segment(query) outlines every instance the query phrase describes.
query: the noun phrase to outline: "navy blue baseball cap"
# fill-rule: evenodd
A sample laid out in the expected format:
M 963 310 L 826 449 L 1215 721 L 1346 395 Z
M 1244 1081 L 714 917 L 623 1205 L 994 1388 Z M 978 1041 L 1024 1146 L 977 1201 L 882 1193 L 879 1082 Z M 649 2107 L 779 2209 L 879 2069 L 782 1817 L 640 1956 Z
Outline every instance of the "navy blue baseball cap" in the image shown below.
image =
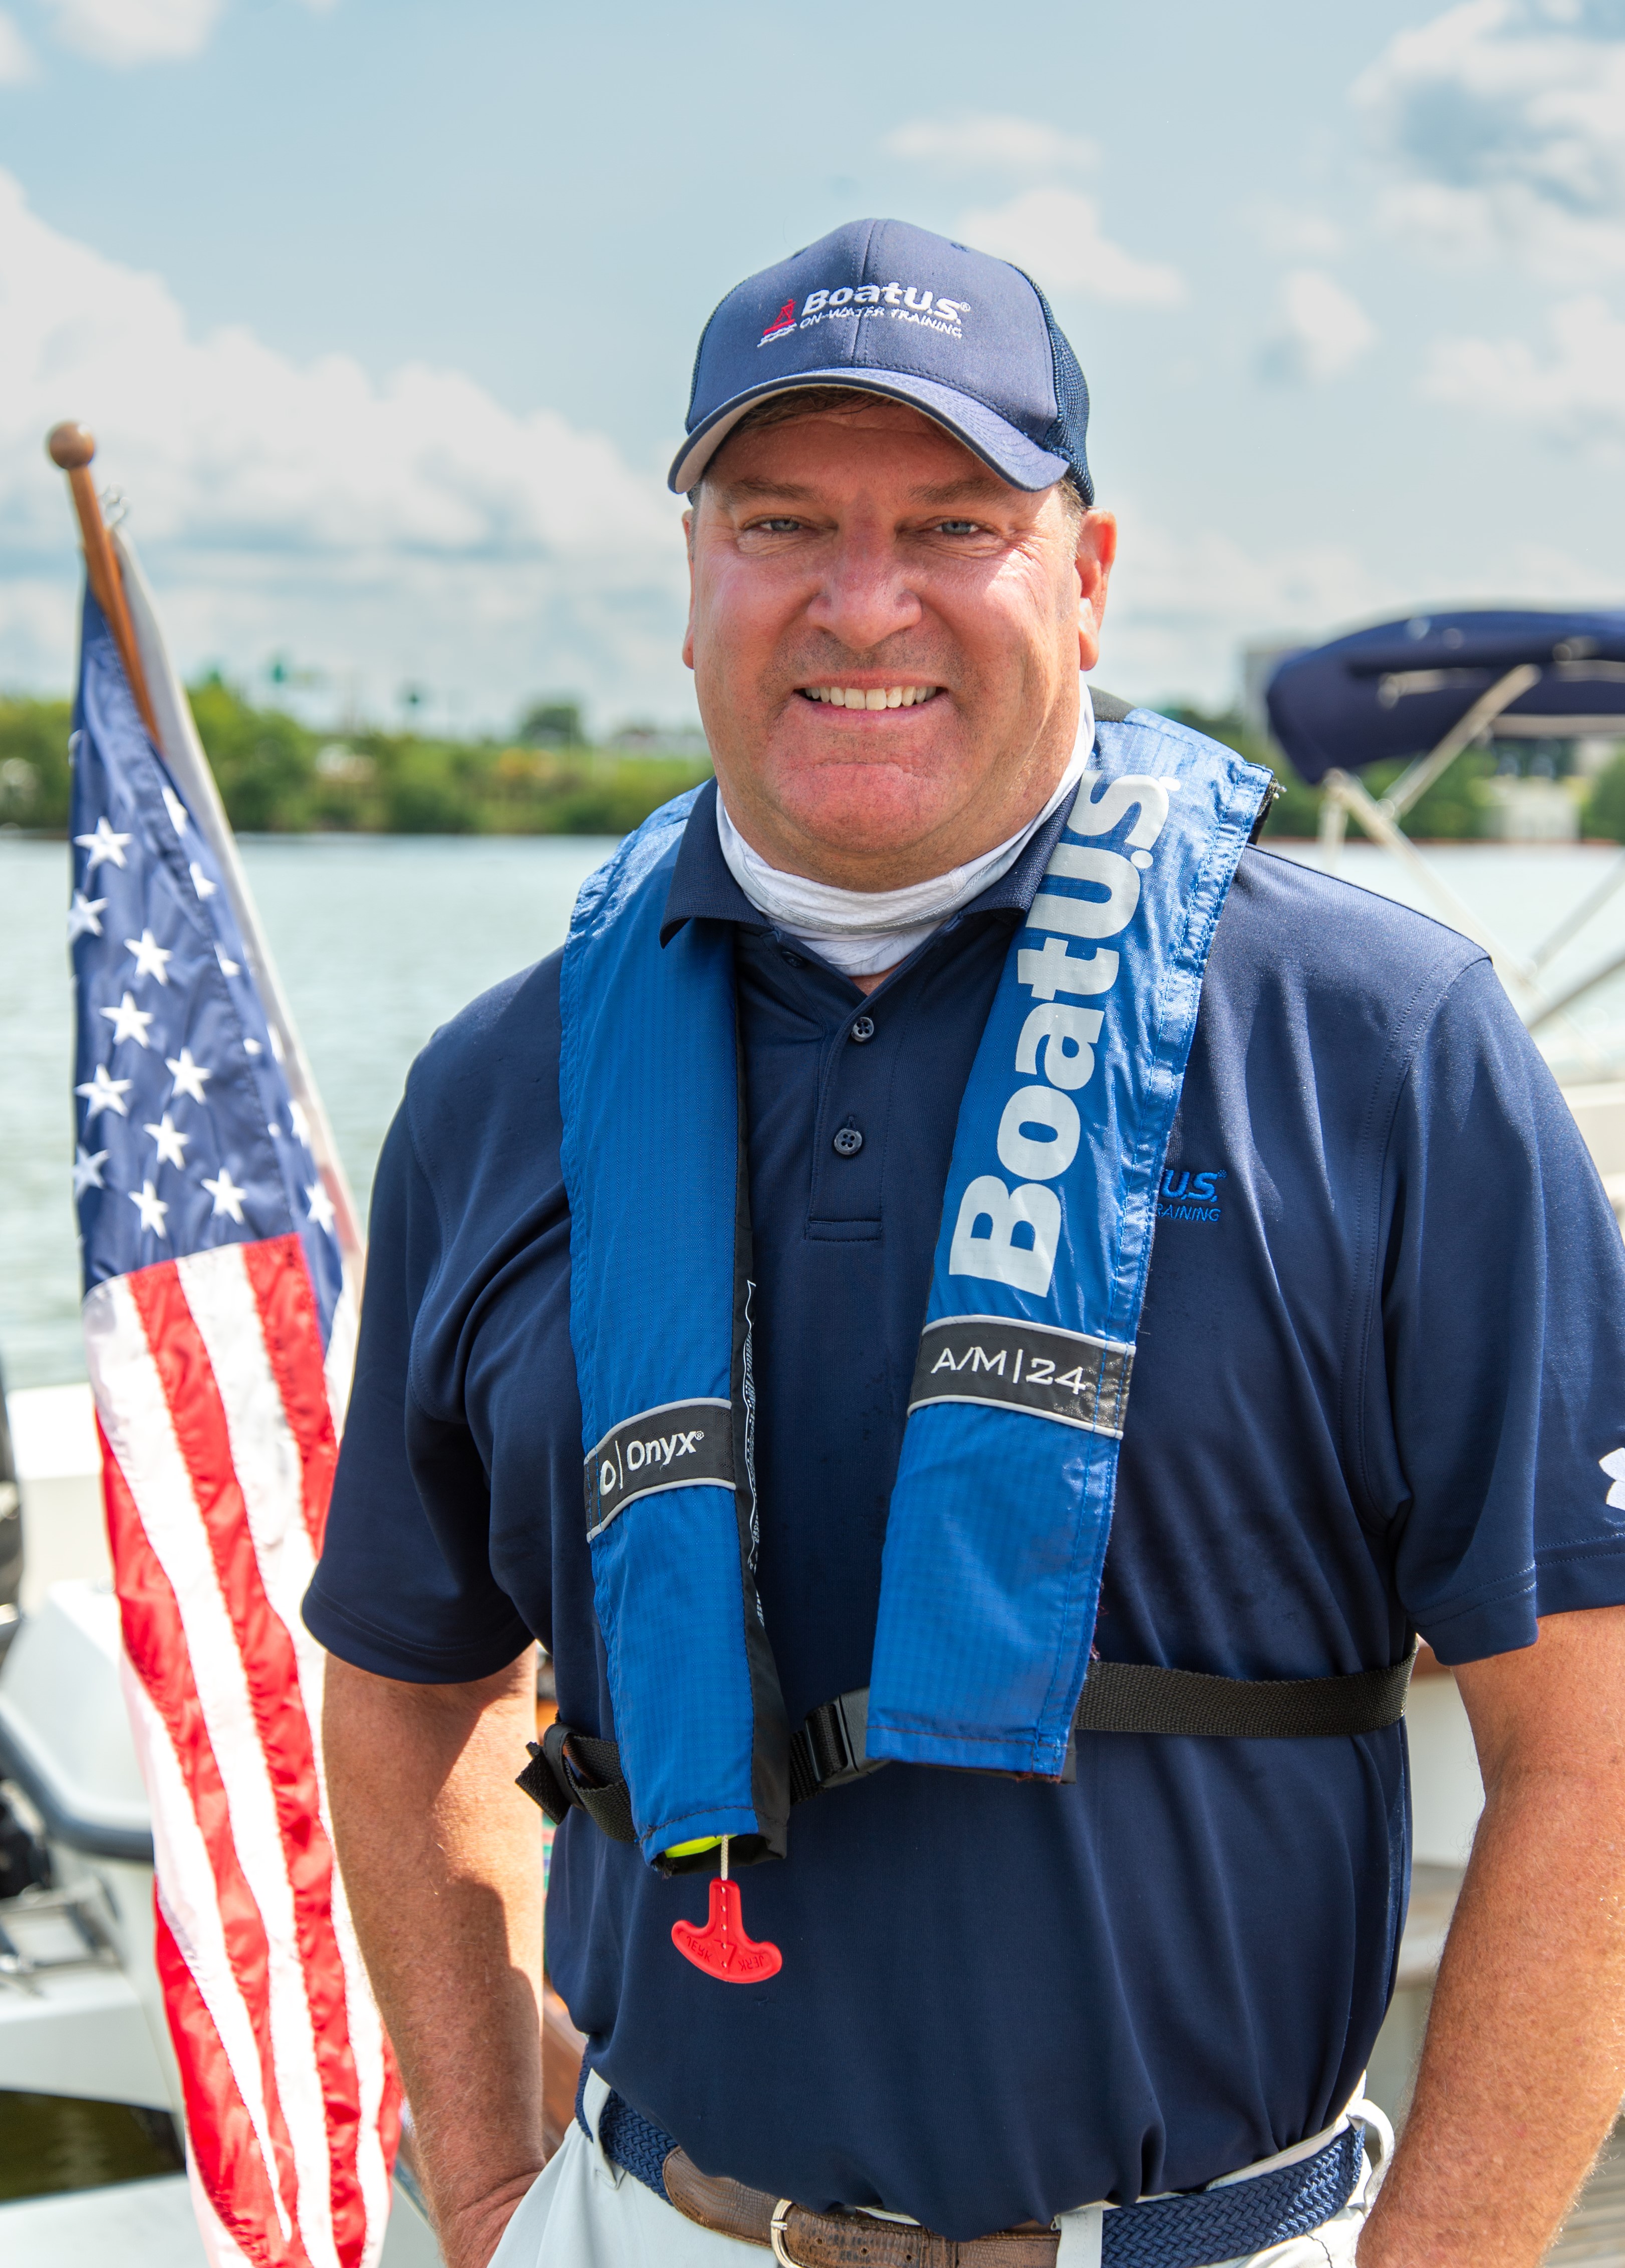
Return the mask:
M 671 489 L 691 490 L 729 433 L 754 404 L 768 396 L 811 387 L 844 387 L 901 401 L 930 416 L 1014 487 L 1035 492 L 1069 477 L 1087 504 L 1094 500 L 1085 451 L 1089 391 L 1076 358 L 1039 288 L 1014 266 L 898 220 L 866 219 L 849 224 L 737 286 L 715 310 L 701 337 L 683 444 L 670 471 Z

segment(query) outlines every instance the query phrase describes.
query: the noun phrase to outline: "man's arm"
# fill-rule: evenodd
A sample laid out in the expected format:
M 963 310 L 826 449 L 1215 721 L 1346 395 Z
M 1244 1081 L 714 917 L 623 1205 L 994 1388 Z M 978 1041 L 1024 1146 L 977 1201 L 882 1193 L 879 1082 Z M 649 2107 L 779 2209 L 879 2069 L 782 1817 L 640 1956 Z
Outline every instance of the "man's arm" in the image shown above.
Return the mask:
M 1608 2131 L 1625 2095 L 1625 1607 L 1543 1617 L 1535 1646 L 1461 1667 L 1456 1675 L 1478 1749 L 1487 1800 L 1434 1992 L 1411 2112 L 1398 2151 L 1358 2248 L 1359 2268 L 1537 2268 Z
M 534 1730 L 534 1654 L 529 1650 L 507 1669 L 477 1683 L 422 1686 L 382 1678 L 328 1657 L 324 1717 L 327 1774 L 337 1853 L 363 1955 L 403 2073 L 427 2189 L 447 2268 L 484 2268 L 511 2215 L 543 2164 L 540 2031 L 542 1926 L 540 1814 L 513 1782 Z

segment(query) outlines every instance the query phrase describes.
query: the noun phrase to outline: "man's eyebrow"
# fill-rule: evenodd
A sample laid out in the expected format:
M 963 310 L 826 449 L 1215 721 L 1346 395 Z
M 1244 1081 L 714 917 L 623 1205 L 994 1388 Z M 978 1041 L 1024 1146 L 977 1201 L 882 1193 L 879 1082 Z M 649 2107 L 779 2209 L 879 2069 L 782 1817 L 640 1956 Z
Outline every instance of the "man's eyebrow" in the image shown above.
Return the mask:
M 776 481 L 756 476 L 744 476 L 728 483 L 719 490 L 719 500 L 726 506 L 740 502 L 767 498 L 805 502 L 814 500 L 815 491 L 806 485 Z
M 965 475 L 949 482 L 915 487 L 909 493 L 912 500 L 930 507 L 941 508 L 955 503 L 978 501 L 997 501 L 1007 494 L 1007 485 L 990 474 Z

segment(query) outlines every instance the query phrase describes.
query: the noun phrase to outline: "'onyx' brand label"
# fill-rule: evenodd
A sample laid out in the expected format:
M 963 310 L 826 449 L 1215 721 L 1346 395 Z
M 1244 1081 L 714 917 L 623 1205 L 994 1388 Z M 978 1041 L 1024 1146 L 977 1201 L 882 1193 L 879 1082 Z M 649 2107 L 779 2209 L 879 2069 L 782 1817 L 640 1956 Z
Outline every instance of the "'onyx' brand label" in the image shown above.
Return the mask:
M 1051 1418 L 1079 1427 L 1121 1437 L 1133 1359 L 1132 1347 L 1080 1334 L 993 1316 L 964 1316 L 930 1322 L 923 1335 L 912 1385 L 909 1410 L 937 1401 L 986 1403 Z
M 795 301 L 787 300 L 766 325 L 758 345 L 764 345 L 828 320 L 887 320 L 911 322 L 955 338 L 963 338 L 963 320 L 972 304 L 938 297 L 924 288 L 892 282 L 882 285 L 871 284 L 817 290 L 809 294 L 798 316 Z
M 585 1461 L 584 1478 L 589 1541 L 602 1531 L 625 1506 L 642 1496 L 674 1487 L 692 1485 L 734 1486 L 732 1404 L 726 1400 L 702 1399 L 659 1406 L 627 1419 L 608 1432 Z

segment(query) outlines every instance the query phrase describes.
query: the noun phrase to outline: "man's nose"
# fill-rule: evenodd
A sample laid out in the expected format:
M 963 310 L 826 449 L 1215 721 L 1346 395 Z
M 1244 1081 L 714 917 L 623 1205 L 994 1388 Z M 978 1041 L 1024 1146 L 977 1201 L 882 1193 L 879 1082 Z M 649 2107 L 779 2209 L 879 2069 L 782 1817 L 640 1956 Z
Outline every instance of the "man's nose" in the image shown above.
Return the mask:
M 915 627 L 923 612 L 894 547 L 884 535 L 856 529 L 842 536 L 808 610 L 810 622 L 855 653 L 871 650 L 896 633 Z

